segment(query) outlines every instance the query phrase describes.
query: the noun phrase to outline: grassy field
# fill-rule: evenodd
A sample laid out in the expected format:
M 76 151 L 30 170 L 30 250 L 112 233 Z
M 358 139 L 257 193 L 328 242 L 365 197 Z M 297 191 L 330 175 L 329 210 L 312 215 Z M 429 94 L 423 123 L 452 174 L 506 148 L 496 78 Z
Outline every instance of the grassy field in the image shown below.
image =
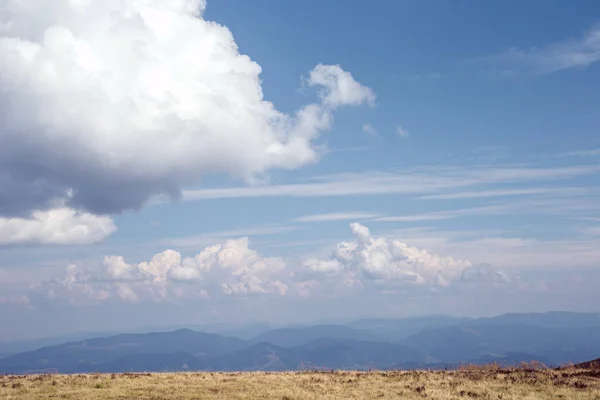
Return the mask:
M 171 373 L 149 374 L 132 373 L 126 374 L 0 376 L 0 399 L 7 400 L 52 399 L 79 399 L 83 400 L 126 399 L 152 400 L 173 399 L 273 399 L 281 400 L 320 399 L 483 399 L 521 400 L 576 399 L 600 400 L 600 370 L 566 369 L 562 370 L 502 369 L 494 367 L 474 367 L 457 371 L 336 372 L 228 373 Z

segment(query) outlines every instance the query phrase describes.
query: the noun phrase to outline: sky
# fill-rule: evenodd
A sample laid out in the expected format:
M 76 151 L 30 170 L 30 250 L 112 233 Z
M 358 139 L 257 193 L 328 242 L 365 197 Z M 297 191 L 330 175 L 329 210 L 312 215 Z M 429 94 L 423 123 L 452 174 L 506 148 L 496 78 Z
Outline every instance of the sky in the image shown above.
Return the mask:
M 464 0 L 341 1 L 219 0 L 0 0 L 0 300 L 1 340 L 46 336 L 82 330 L 127 330 L 146 326 L 262 321 L 280 323 L 436 314 L 486 316 L 509 312 L 561 310 L 600 312 L 600 91 L 600 2 L 553 0 L 475 2 Z

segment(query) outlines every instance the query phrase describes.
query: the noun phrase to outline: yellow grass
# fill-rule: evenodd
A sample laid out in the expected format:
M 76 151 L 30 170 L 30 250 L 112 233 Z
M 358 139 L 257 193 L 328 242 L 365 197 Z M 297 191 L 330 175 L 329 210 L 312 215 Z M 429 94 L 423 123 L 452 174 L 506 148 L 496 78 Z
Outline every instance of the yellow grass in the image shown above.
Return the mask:
M 56 399 L 100 400 L 109 399 L 136 399 L 140 400 L 187 399 L 270 399 L 285 400 L 318 399 L 471 399 L 533 400 L 564 399 L 600 400 L 600 371 L 575 369 L 555 370 L 526 370 L 518 369 L 504 370 L 497 368 L 477 367 L 459 371 L 367 372 L 301 372 L 263 373 L 259 372 L 231 373 L 185 373 L 129 374 L 53 375 L 0 376 L 0 400 Z

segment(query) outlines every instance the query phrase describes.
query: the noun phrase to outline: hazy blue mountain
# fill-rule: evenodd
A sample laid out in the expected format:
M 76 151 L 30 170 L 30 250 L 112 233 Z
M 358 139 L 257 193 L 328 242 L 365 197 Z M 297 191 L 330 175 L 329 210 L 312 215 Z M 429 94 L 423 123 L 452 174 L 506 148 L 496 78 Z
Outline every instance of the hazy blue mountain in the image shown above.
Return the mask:
M 94 371 L 97 364 L 109 363 L 121 357 L 139 354 L 151 354 L 188 353 L 201 358 L 211 358 L 238 349 L 247 347 L 248 343 L 240 339 L 182 329 L 177 331 L 142 334 L 125 334 L 70 343 L 42 348 L 34 351 L 17 354 L 0 360 L 0 372 L 21 372 L 51 368 L 55 368 L 64 373 L 75 372 Z
M 436 369 L 453 368 L 466 363 L 480 364 L 494 362 L 508 365 L 536 360 L 548 365 L 556 366 L 570 362 L 577 363 L 600 358 L 600 324 L 594 325 L 597 314 L 565 313 L 545 313 L 541 314 L 508 314 L 492 318 L 469 319 L 434 316 L 396 320 L 375 319 L 355 321 L 350 326 L 336 325 L 295 326 L 261 332 L 249 341 L 213 333 L 204 333 L 188 329 L 140 334 L 123 334 L 64 343 L 0 358 L 0 373 L 23 373 L 54 368 L 64 373 L 97 372 L 221 370 L 227 371 L 258 370 L 295 370 L 303 368 L 351 369 L 399 369 L 429 368 Z M 269 328 L 269 324 L 236 325 L 242 335 Z M 399 332 L 407 332 L 420 329 L 400 340 L 388 341 L 381 340 L 388 335 L 397 338 Z
M 431 315 L 433 316 L 411 317 L 396 319 L 388 319 L 376 318 L 355 320 L 344 325 L 357 329 L 366 330 L 372 333 L 381 340 L 396 342 L 421 331 L 427 329 L 456 325 L 462 322 L 468 321 L 470 319 L 447 316 Z
M 276 346 L 272 344 L 263 342 L 255 344 L 245 349 L 237 350 L 213 359 L 210 365 L 211 369 L 219 371 L 270 371 L 295 370 L 299 365 L 299 359 L 293 350 Z
M 255 323 L 247 324 L 220 330 L 216 330 L 215 332 L 221 335 L 235 337 L 246 340 L 251 340 L 255 337 L 266 332 L 282 328 L 280 325 L 264 322 L 259 322 Z
M 499 325 L 517 324 L 539 326 L 543 327 L 556 328 L 564 327 L 565 328 L 588 327 L 600 326 L 600 313 L 580 313 L 570 312 L 553 311 L 542 313 L 525 313 L 521 314 L 515 313 L 510 313 L 488 318 L 481 318 L 465 321 L 465 324 L 480 325 L 490 325 L 494 324 Z
M 32 339 L 8 341 L 0 341 L 0 353 L 6 356 L 22 352 L 38 349 L 44 347 L 66 343 L 66 342 L 86 340 L 99 337 L 104 337 L 117 334 L 117 332 L 103 331 L 99 331 L 95 332 L 78 332 L 69 334 L 46 337 Z
M 377 341 L 378 337 L 372 332 L 365 330 L 361 330 L 341 325 L 315 325 L 317 326 L 290 328 L 282 328 L 265 332 L 253 337 L 250 341 L 257 342 L 267 342 L 282 347 L 287 347 L 298 346 L 316 339 L 323 338 L 346 339 L 369 341 Z
M 321 338 L 297 347 L 291 348 L 298 356 L 303 365 L 310 365 L 321 368 L 344 369 L 384 369 L 399 362 L 419 362 L 425 359 L 419 351 L 400 345 L 384 342 L 373 342 L 344 339 Z
M 428 355 L 431 362 L 457 362 L 465 360 L 474 360 L 486 355 L 501 354 L 516 352 L 535 354 L 554 364 L 583 361 L 600 352 L 600 326 L 579 328 L 553 328 L 525 325 L 512 324 L 508 325 L 492 324 L 491 325 L 457 326 L 427 330 L 411 336 L 399 343 L 418 350 Z
M 294 370 L 312 368 L 335 369 L 384 369 L 399 362 L 417 362 L 423 360 L 423 356 L 417 351 L 395 344 L 384 342 L 369 342 L 346 339 L 320 338 L 296 347 L 285 348 L 266 343 L 258 343 L 246 349 L 236 351 L 217 358 L 211 361 L 210 367 L 215 370 L 264 370 L 268 371 L 283 370 Z

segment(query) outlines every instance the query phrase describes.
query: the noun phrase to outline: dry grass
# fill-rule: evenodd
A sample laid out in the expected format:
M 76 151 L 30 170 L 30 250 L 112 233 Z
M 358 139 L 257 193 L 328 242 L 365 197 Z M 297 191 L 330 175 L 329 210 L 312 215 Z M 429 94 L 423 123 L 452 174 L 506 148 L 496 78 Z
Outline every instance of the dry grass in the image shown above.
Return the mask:
M 495 366 L 463 368 L 459 371 L 328 372 L 242 373 L 193 373 L 54 375 L 0 376 L 0 399 L 7 400 L 55 399 L 83 399 L 87 400 L 122 399 L 154 400 L 171 399 L 266 399 L 289 400 L 312 399 L 475 399 L 531 400 L 564 399 L 600 400 L 600 371 L 571 368 L 561 370 L 543 369 L 501 369 Z

